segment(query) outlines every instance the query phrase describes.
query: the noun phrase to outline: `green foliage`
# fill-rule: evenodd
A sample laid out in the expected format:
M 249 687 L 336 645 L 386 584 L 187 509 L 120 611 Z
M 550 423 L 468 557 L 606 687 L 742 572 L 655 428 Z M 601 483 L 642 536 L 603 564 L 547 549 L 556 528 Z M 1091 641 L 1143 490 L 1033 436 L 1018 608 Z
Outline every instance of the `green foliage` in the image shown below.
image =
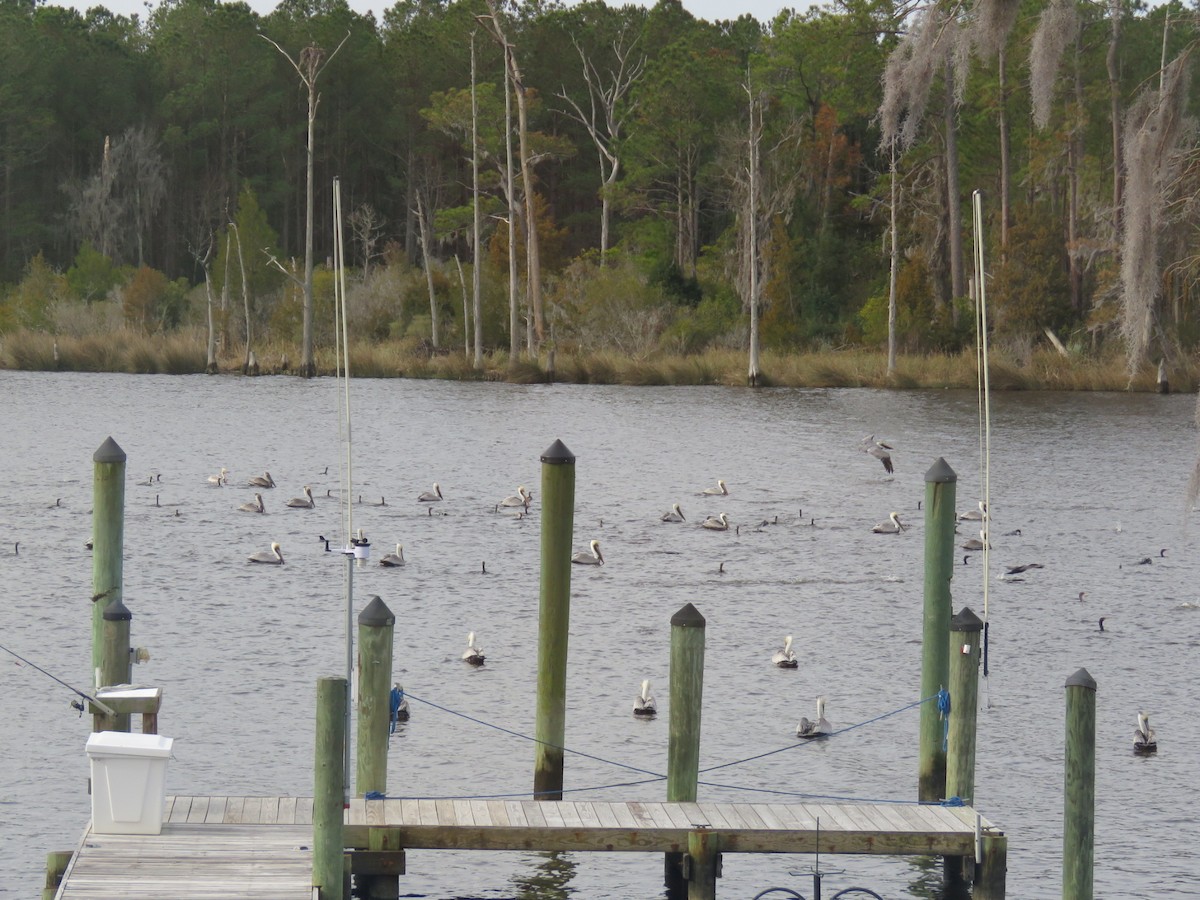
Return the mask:
M 614 254 L 602 268 L 595 259 L 578 259 L 564 271 L 548 301 L 552 307 L 556 333 L 564 344 L 586 350 L 614 348 L 633 356 L 642 356 L 656 347 L 660 336 L 672 318 L 671 308 L 663 291 L 651 283 L 632 263 Z
M 69 296 L 69 289 L 65 278 L 50 266 L 41 252 L 28 262 L 24 278 L 5 296 L 0 304 L 0 334 L 20 328 L 39 330 L 47 329 L 51 323 L 51 311 L 54 303 L 66 301 Z
M 170 282 L 163 273 L 143 265 L 134 272 L 133 276 L 121 291 L 122 309 L 125 323 L 130 329 L 147 333 L 168 331 L 178 326 L 181 321 L 186 304 L 187 284 L 184 280 Z
M 988 290 L 988 305 L 995 331 L 1002 335 L 1023 336 L 1040 333 L 1046 326 L 1057 331 L 1068 325 L 1072 319 L 1065 258 L 1058 228 L 1045 207 L 1031 207 L 1024 210 L 1025 218 L 1010 229 L 1010 242 L 1022 248 L 1021 253 L 995 254 L 998 260 L 993 267 Z
M 95 249 L 90 242 L 85 240 L 80 247 L 73 264 L 66 272 L 66 281 L 73 294 L 85 303 L 89 303 L 106 298 L 111 290 L 128 277 L 126 271 L 114 265 L 108 257 Z

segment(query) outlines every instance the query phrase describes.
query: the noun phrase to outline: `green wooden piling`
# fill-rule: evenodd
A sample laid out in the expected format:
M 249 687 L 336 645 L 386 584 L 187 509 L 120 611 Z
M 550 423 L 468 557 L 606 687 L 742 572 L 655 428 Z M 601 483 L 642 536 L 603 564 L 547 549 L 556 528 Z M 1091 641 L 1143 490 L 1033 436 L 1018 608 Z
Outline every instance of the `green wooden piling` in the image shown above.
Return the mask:
M 981 858 L 972 892 L 972 900 L 1005 900 L 1007 861 L 1007 837 L 1002 833 L 984 833 L 981 838 Z
M 948 685 L 948 648 L 950 621 L 952 616 L 950 581 L 953 575 L 956 474 L 940 456 L 925 475 L 925 548 L 924 599 L 921 698 L 929 698 Z M 921 707 L 919 740 L 919 800 L 927 802 L 940 801 L 945 795 L 946 773 L 946 754 L 943 748 L 943 727 L 936 704 L 928 702 Z
M 123 588 L 123 523 L 126 463 L 126 454 L 110 435 L 94 453 L 93 518 L 93 585 L 92 670 L 97 678 L 103 666 L 102 653 L 103 613 L 108 604 L 121 599 Z
M 949 651 L 949 690 L 951 701 L 947 745 L 946 796 L 959 798 L 974 806 L 974 786 L 978 692 L 978 676 L 980 660 L 980 641 L 983 623 L 968 607 L 951 619 Z M 961 857 L 947 857 L 945 867 L 947 878 L 953 880 L 973 877 L 975 860 Z
M 42 900 L 54 900 L 63 877 L 74 855 L 73 851 L 52 851 L 47 856 L 46 877 L 42 894 Z
M 715 833 L 705 827 L 689 831 L 687 840 L 688 852 L 685 866 L 687 878 L 687 900 L 716 900 L 716 880 L 720 873 L 719 839 Z
M 347 681 L 341 677 L 320 677 L 317 682 L 316 725 L 314 763 L 313 846 L 313 886 L 320 889 L 320 900 L 344 900 L 343 779 Z
M 563 783 L 563 748 L 565 741 L 566 686 L 575 482 L 575 457 L 559 439 L 542 455 L 541 560 L 537 697 L 535 736 L 537 741 L 535 753 L 534 796 L 541 800 L 561 800 Z
M 109 687 L 131 683 L 132 664 L 130 650 L 131 612 L 119 598 L 106 606 L 102 616 L 102 649 L 99 687 Z M 94 719 L 94 731 L 130 731 L 130 715 L 125 712 L 112 717 L 97 712 Z
M 1085 669 L 1081 668 L 1066 680 L 1066 727 L 1062 900 L 1093 900 L 1095 771 L 1096 682 Z
M 692 604 L 688 603 L 671 618 L 670 677 L 669 693 L 670 697 L 667 796 L 667 802 L 696 802 L 698 782 L 706 620 Z M 665 881 L 670 898 L 685 896 L 689 889 L 682 868 L 683 853 L 666 853 L 664 865 Z
M 358 616 L 359 673 L 356 796 L 364 796 L 370 792 L 387 793 L 387 759 L 390 728 L 390 687 L 392 679 L 393 643 L 395 616 L 379 596 L 374 596 Z

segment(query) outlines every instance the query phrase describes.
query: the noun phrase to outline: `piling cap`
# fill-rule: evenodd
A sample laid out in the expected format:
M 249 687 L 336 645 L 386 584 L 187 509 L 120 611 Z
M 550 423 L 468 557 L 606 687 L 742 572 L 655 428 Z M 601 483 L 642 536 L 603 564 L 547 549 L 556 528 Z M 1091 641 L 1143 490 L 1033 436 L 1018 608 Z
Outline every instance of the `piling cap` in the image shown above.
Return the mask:
M 670 623 L 672 626 L 705 628 L 706 621 L 702 614 L 689 602 L 671 617 Z
M 395 616 L 379 596 L 375 595 L 359 615 L 358 620 L 359 626 L 380 627 L 391 626 L 395 624 Z
M 123 463 L 127 461 L 127 457 L 125 453 L 110 435 L 93 454 L 93 459 L 95 463 Z
M 968 607 L 964 607 L 959 613 L 953 616 L 950 625 L 950 630 L 956 632 L 977 632 L 981 631 L 983 627 L 983 623 L 973 611 Z
M 1097 684 L 1095 680 L 1085 668 L 1081 668 L 1066 680 L 1065 687 L 1082 687 L 1094 692 L 1097 690 Z
M 556 439 L 554 443 L 543 453 L 540 459 L 542 463 L 551 464 L 568 464 L 573 465 L 576 459 L 569 449 L 563 444 L 561 440 Z
M 102 619 L 106 621 L 129 621 L 132 617 L 131 611 L 125 606 L 119 597 L 106 606 L 102 614 Z
M 939 457 L 926 473 L 925 480 L 928 483 L 953 483 L 957 481 L 957 476 L 955 472 L 943 458 Z

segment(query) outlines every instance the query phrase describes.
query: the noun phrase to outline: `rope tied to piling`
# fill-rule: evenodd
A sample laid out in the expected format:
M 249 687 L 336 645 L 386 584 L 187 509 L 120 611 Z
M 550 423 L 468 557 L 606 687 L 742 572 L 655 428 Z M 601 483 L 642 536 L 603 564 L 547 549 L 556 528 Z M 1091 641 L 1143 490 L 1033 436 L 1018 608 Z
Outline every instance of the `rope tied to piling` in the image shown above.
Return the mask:
M 943 752 L 947 752 L 948 748 L 948 740 L 949 718 L 951 710 L 951 698 L 949 693 L 944 687 L 936 694 L 937 705 L 939 716 L 943 724 L 943 741 L 942 748 Z
M 405 696 L 404 689 L 398 686 L 394 686 L 391 690 L 389 696 L 389 718 L 390 726 L 389 733 L 394 735 L 398 722 L 398 713 L 404 702 Z

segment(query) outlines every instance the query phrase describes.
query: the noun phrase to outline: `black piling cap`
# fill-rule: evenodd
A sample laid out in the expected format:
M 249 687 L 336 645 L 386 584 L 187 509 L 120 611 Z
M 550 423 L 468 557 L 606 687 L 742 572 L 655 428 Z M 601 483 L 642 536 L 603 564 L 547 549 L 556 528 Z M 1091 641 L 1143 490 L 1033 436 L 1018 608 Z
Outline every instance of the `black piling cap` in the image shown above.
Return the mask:
M 95 463 L 123 463 L 127 461 L 127 456 L 110 435 L 93 454 L 93 459 Z
M 959 613 L 952 617 L 950 626 L 950 630 L 956 632 L 977 632 L 981 631 L 983 627 L 983 623 L 973 611 L 968 607 L 964 607 Z
M 1097 690 L 1097 684 L 1095 680 L 1085 668 L 1081 668 L 1066 680 L 1065 687 L 1082 687 L 1094 692 Z
M 395 616 L 379 596 L 375 595 L 359 615 L 358 620 L 359 626 L 380 627 L 391 626 L 395 624 Z
M 554 443 L 543 453 L 540 459 L 542 463 L 549 464 L 568 464 L 573 465 L 576 459 L 569 449 L 563 444 L 561 440 L 556 439 Z
M 957 476 L 955 472 L 943 458 L 939 457 L 926 473 L 925 477 L 925 481 L 929 483 L 953 483 L 957 481 Z
M 103 621 L 128 621 L 132 619 L 132 612 L 125 606 L 120 598 L 107 605 L 102 614 Z
M 672 626 L 705 628 L 706 621 L 702 614 L 689 602 L 671 617 L 670 623 Z

